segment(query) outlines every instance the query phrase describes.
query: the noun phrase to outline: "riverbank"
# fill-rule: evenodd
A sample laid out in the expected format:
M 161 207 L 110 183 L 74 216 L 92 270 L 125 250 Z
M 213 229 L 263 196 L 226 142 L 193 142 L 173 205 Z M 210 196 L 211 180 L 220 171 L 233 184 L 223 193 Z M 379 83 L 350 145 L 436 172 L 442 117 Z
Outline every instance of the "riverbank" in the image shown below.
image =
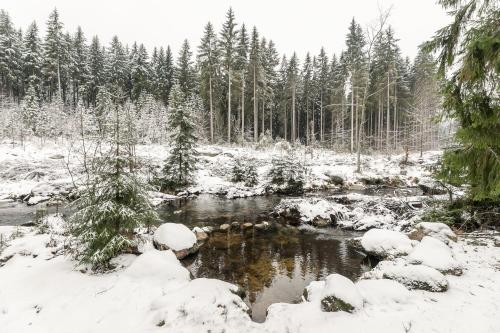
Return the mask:
M 31 204 L 43 202 L 53 197 L 68 197 L 83 179 L 82 150 L 77 143 L 65 141 L 53 142 L 49 140 L 42 145 L 37 142 L 28 141 L 22 144 L 3 141 L 0 145 L 0 199 L 19 199 Z M 362 174 L 356 173 L 356 155 L 316 148 L 294 147 L 296 157 L 306 169 L 304 191 L 316 191 L 339 188 L 362 190 L 371 186 L 412 187 L 438 188 L 431 176 L 431 168 L 437 161 L 442 152 L 425 152 L 422 158 L 417 154 L 410 154 L 406 164 L 402 163 L 404 155 L 395 155 L 390 158 L 384 155 L 375 154 L 362 157 Z M 279 142 L 260 149 L 251 147 L 201 145 L 198 149 L 198 167 L 194 179 L 194 184 L 181 194 L 198 193 L 216 194 L 231 198 L 261 195 L 277 190 L 270 182 L 268 175 L 273 159 L 282 157 L 291 149 L 288 144 Z M 168 155 L 167 149 L 160 145 L 138 145 L 136 148 L 141 174 L 150 180 L 161 168 Z M 257 169 L 257 183 L 253 186 L 247 186 L 243 183 L 231 182 L 233 168 L 237 161 L 251 162 Z M 152 198 L 157 204 L 173 197 L 157 193 L 151 193 Z
M 4 246 L 0 258 L 0 324 L 3 332 L 74 332 L 194 332 L 209 330 L 213 332 L 328 332 L 334 330 L 345 332 L 496 332 L 500 326 L 498 305 L 500 301 L 500 259 L 499 235 L 479 232 L 461 235 L 456 243 L 451 243 L 450 248 L 456 261 L 463 269 L 462 276 L 445 275 L 449 285 L 446 292 L 432 292 L 420 290 L 408 290 L 402 294 L 382 288 L 374 288 L 362 294 L 363 306 L 352 313 L 344 312 L 324 312 L 317 301 L 304 301 L 298 304 L 275 303 L 269 308 L 266 322 L 259 324 L 252 321 L 247 313 L 248 307 L 236 293 L 237 289 L 234 285 L 215 279 L 191 279 L 188 272 L 170 251 L 157 251 L 149 241 L 141 246 L 142 255 L 123 254 L 114 260 L 115 269 L 104 274 L 91 272 L 79 266 L 68 256 L 62 220 L 51 218 L 49 232 L 41 235 L 34 228 L 1 226 L 0 232 Z

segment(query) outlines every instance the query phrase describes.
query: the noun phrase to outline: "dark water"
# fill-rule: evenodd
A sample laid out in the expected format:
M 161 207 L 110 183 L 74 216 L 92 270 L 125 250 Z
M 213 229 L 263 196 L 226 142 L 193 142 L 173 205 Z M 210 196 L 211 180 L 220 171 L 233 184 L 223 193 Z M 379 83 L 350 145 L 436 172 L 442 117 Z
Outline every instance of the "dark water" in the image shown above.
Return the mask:
M 312 281 L 319 280 L 333 273 L 339 273 L 354 280 L 370 267 L 362 263 L 365 256 L 346 245 L 346 238 L 360 235 L 348 234 L 336 229 L 324 229 L 322 233 L 303 231 L 290 227 L 282 227 L 275 231 L 261 234 L 251 231 L 246 233 L 238 232 L 227 234 L 215 233 L 200 250 L 198 254 L 185 260 L 185 264 L 195 277 L 215 278 L 238 284 L 244 288 L 247 294 L 244 300 L 251 307 L 253 320 L 260 322 L 265 321 L 266 311 L 269 305 L 279 302 L 294 303 L 300 301 L 304 288 Z
M 252 309 L 252 318 L 258 322 L 265 321 L 267 306 L 279 302 L 293 303 L 300 301 L 304 288 L 312 281 L 321 279 L 332 273 L 339 273 L 354 280 L 370 267 L 363 264 L 364 255 L 347 246 L 346 239 L 361 235 L 331 228 L 313 232 L 290 227 L 286 227 L 276 224 L 276 230 L 263 232 L 249 231 L 244 233 L 237 229 L 228 234 L 214 233 L 197 254 L 182 261 L 195 277 L 215 278 L 237 284 L 244 288 L 247 294 L 245 301 Z M 190 227 L 199 226 L 217 226 L 223 223 L 272 221 L 269 214 L 282 198 L 274 195 L 269 196 L 234 199 L 227 199 L 206 194 L 192 199 L 178 201 L 162 206 L 160 213 L 162 220 L 177 223 L 184 223 Z
M 47 206 L 42 203 L 38 205 L 29 206 L 24 203 L 17 201 L 0 201 L 0 225 L 21 225 L 27 223 L 33 222 L 35 219 L 35 215 L 37 210 L 44 209 L 46 214 L 54 213 L 58 212 L 63 213 L 63 217 L 68 209 L 62 207 L 52 206 Z
M 268 215 L 280 201 L 281 197 L 276 195 L 260 196 L 245 198 L 227 199 L 227 198 L 211 195 L 203 194 L 193 198 L 176 200 L 163 204 L 159 210 L 160 217 L 163 221 L 184 224 L 190 227 L 199 226 L 211 226 L 234 222 L 256 222 L 268 220 Z

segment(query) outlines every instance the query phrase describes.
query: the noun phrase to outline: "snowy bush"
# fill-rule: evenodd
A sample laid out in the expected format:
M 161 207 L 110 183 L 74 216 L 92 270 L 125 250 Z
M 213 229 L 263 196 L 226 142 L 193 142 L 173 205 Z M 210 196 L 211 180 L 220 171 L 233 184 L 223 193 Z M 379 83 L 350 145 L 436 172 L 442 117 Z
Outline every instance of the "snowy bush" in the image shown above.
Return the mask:
M 245 185 L 250 187 L 255 186 L 258 182 L 258 177 L 254 160 L 250 159 L 245 159 L 237 158 L 234 165 L 232 170 L 231 181 L 234 182 L 244 182 Z
M 302 193 L 304 187 L 306 168 L 299 160 L 293 150 L 283 157 L 276 157 L 272 159 L 272 164 L 268 176 L 270 178 L 270 182 L 278 187 L 279 192 L 290 193 Z

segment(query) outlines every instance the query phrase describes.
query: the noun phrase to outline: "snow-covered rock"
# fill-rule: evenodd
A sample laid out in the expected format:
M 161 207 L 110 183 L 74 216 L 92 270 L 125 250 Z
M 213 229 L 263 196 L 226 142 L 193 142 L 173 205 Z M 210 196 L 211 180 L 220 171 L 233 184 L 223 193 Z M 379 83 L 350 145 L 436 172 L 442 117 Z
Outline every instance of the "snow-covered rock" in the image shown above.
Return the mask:
M 198 249 L 196 236 L 194 232 L 193 232 L 183 224 L 169 223 L 164 223 L 157 228 L 154 234 L 153 239 L 156 248 L 163 250 L 173 250 L 177 257 L 177 258 L 181 259 L 190 254 L 195 253 Z
M 377 306 L 380 305 L 391 305 L 394 303 L 402 304 L 407 303 L 411 295 L 408 289 L 403 285 L 397 281 L 386 279 L 376 279 L 374 280 L 361 280 L 356 283 L 356 285 L 365 302 L 369 304 Z
M 325 278 L 325 286 L 322 293 L 321 306 L 322 310 L 326 312 L 332 312 L 341 311 L 352 312 L 363 307 L 363 298 L 352 281 L 345 277 L 339 274 L 331 274 Z
M 390 230 L 378 229 L 371 229 L 362 236 L 361 244 L 365 252 L 368 254 L 381 259 L 389 257 L 394 257 L 408 254 L 412 249 L 412 244 L 410 239 L 404 234 L 400 232 Z
M 418 289 L 436 292 L 442 292 L 448 290 L 448 281 L 444 275 L 437 270 L 428 266 L 422 265 L 393 265 L 385 268 L 383 272 L 383 277 L 388 279 L 395 280 L 404 285 L 410 289 Z
M 462 273 L 462 266 L 457 262 L 453 256 L 452 250 L 444 243 L 441 241 L 432 237 L 426 236 L 417 244 L 408 257 L 408 261 L 413 264 L 422 264 L 436 269 L 444 274 L 461 275 Z
M 419 241 L 425 236 L 430 236 L 438 239 L 448 244 L 450 240 L 456 243 L 457 239 L 457 235 L 453 232 L 449 226 L 443 223 L 431 222 L 421 222 L 416 224 L 409 234 L 410 239 L 419 240 Z
M 306 223 L 316 224 L 314 222 L 320 220 L 329 221 L 329 223 L 334 223 L 338 220 L 342 220 L 348 211 L 346 207 L 340 204 L 320 198 L 292 198 L 290 199 L 282 199 L 280 203 L 274 208 L 274 213 L 287 219 L 291 220 L 291 222 Z
M 28 205 L 36 205 L 43 202 L 47 201 L 51 198 L 47 196 L 45 196 L 35 195 L 30 197 L 27 202 Z

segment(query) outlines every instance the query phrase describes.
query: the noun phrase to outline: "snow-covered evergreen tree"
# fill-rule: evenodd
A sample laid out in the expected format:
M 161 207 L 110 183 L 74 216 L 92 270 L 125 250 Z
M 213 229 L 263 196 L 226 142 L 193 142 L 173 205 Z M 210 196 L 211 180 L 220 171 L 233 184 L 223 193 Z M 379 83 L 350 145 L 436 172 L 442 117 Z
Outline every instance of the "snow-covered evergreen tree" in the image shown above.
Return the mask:
M 25 35 L 24 39 L 23 56 L 24 74 L 25 82 L 28 86 L 30 83 L 34 87 L 39 87 L 41 83 L 42 79 L 41 75 L 42 57 L 41 41 L 38 34 L 38 27 L 34 21 L 28 28 Z
M 137 240 L 134 236 L 134 231 L 137 227 L 150 224 L 156 221 L 158 217 L 150 202 L 146 191 L 147 186 L 135 172 L 135 157 L 130 147 L 134 139 L 126 120 L 126 110 L 120 110 L 120 106 L 114 105 L 114 120 L 111 126 L 114 130 L 109 138 L 109 151 L 103 156 L 94 158 L 94 166 L 90 171 L 89 179 L 81 193 L 80 198 L 75 201 L 76 211 L 70 219 L 70 229 L 74 243 L 74 255 L 82 263 L 91 265 L 95 269 L 105 269 L 109 267 L 109 261 L 120 253 L 134 248 L 137 244 Z
M 162 187 L 165 189 L 177 189 L 189 185 L 192 181 L 193 173 L 196 168 L 196 163 L 195 158 L 197 154 L 195 147 L 197 139 L 195 135 L 195 126 L 193 118 L 193 111 L 190 107 L 190 104 L 186 101 L 180 86 L 176 84 L 172 89 L 169 105 L 170 114 L 168 119 L 169 135 L 171 143 L 170 154 L 163 169 Z
M 23 122 L 25 127 L 31 130 L 33 134 L 36 132 L 37 118 L 38 116 L 39 118 L 40 108 L 39 102 L 33 83 L 30 83 L 25 96 L 23 100 L 22 115 Z

